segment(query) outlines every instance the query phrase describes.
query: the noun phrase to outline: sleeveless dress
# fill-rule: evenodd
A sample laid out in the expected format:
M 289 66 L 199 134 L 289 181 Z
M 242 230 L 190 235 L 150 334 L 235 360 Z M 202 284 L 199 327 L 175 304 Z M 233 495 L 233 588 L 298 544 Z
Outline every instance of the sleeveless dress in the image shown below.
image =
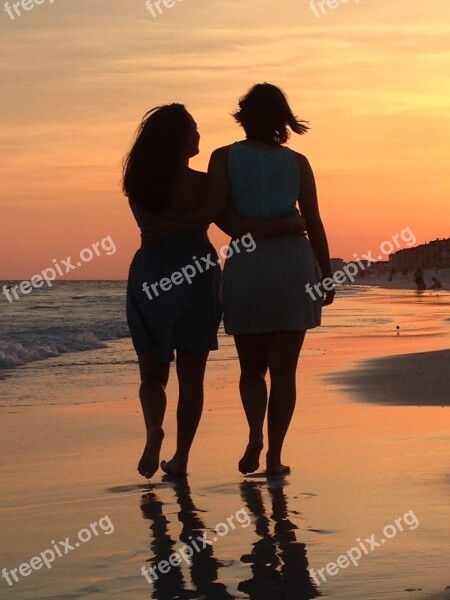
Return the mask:
M 299 235 L 287 235 L 255 240 L 256 245 L 253 251 L 243 249 L 239 252 L 235 252 L 226 260 L 223 276 L 224 331 L 229 334 L 262 333 L 281 331 L 303 331 L 320 325 L 322 304 L 320 299 L 314 300 L 306 291 L 306 284 L 313 286 L 320 282 L 320 274 L 314 252 L 308 239 Z M 228 164 L 230 185 L 230 202 L 235 212 L 243 218 L 279 218 L 291 216 L 298 200 L 300 187 L 300 171 L 295 152 L 283 146 L 274 150 L 264 150 L 253 148 L 241 142 L 229 146 Z
M 143 245 L 136 253 L 130 266 L 127 290 L 127 319 L 134 347 L 138 354 L 151 348 L 162 362 L 173 361 L 175 349 L 204 353 L 218 348 L 217 333 L 222 315 L 220 296 L 221 275 L 217 254 L 204 230 L 169 236 L 156 245 Z M 148 217 L 136 206 L 130 203 L 133 213 L 140 228 L 148 226 Z M 163 218 L 172 218 L 167 213 Z M 146 282 L 147 292 L 143 289 Z

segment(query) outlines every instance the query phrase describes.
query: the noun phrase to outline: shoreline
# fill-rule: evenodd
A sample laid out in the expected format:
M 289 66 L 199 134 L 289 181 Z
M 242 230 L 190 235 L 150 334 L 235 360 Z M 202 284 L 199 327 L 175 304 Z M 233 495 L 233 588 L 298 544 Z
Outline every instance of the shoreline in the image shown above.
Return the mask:
M 369 269 L 367 277 L 359 277 L 354 281 L 352 285 L 369 286 L 375 286 L 383 289 L 402 290 L 408 290 L 417 292 L 417 287 L 415 283 L 413 275 L 411 273 L 405 276 L 396 274 L 390 282 L 387 275 L 377 276 L 371 276 Z M 424 278 L 427 285 L 427 289 L 420 293 L 429 293 L 450 292 L 450 269 L 443 269 L 437 273 L 433 269 L 424 270 Z M 431 289 L 431 285 L 432 277 L 436 277 L 441 281 L 442 289 Z

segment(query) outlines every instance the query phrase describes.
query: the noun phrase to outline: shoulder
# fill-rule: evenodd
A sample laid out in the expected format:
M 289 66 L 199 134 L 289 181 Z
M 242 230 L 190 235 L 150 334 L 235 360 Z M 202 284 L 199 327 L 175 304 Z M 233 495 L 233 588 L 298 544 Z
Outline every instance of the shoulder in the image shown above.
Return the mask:
M 295 151 L 293 151 L 296 157 L 297 161 L 300 166 L 300 167 L 307 168 L 309 167 L 310 169 L 310 164 L 306 156 L 302 154 Z
M 212 153 L 209 161 L 208 174 L 213 172 L 218 173 L 224 173 L 228 169 L 229 157 L 229 151 L 232 145 L 228 145 L 215 149 Z
M 189 167 L 188 172 L 188 176 L 191 177 L 193 181 L 197 181 L 201 182 L 204 181 L 207 175 L 206 172 L 195 170 Z
M 313 176 L 313 171 L 309 161 L 307 157 L 301 153 L 295 152 L 294 153 L 296 157 L 299 168 L 302 175 L 306 175 Z
M 211 156 L 211 160 L 219 161 L 223 161 L 228 159 L 230 148 L 231 148 L 236 144 L 230 144 L 216 149 L 212 152 Z
M 175 177 L 174 182 L 176 189 L 180 192 L 186 193 L 190 190 L 192 192 L 198 192 L 204 188 L 206 183 L 206 173 L 187 167 L 179 170 Z
M 196 193 L 202 193 L 206 186 L 207 182 L 207 173 L 189 168 L 186 172 L 186 178 L 184 181 L 185 190 L 189 188 L 198 192 Z

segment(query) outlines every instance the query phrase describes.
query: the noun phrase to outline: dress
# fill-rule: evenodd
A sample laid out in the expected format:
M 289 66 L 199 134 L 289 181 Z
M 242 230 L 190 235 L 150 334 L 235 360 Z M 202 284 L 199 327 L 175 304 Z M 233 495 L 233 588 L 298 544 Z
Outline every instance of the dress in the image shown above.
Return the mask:
M 136 253 L 130 266 L 127 291 L 127 319 L 134 347 L 138 354 L 151 347 L 162 362 L 171 362 L 174 358 L 174 349 L 181 349 L 193 352 L 207 352 L 218 348 L 217 333 L 222 314 L 220 298 L 221 274 L 216 251 L 211 244 L 205 230 L 173 235 L 154 245 L 143 245 Z M 144 228 L 148 221 L 143 212 L 132 204 L 132 209 L 139 226 Z
M 288 235 L 256 240 L 254 251 L 241 250 L 232 254 L 226 261 L 223 276 L 224 331 L 229 334 L 262 333 L 281 331 L 303 331 L 320 325 L 322 304 L 321 298 L 313 299 L 306 289 L 308 283 L 312 286 L 320 282 L 320 275 L 314 252 L 310 243 L 306 238 L 298 235 Z M 300 172 L 295 152 L 283 146 L 273 150 L 264 150 L 253 148 L 241 142 L 230 145 L 228 165 L 230 184 L 230 202 L 235 212 L 241 217 L 255 219 L 288 217 L 292 214 L 299 196 L 300 184 Z

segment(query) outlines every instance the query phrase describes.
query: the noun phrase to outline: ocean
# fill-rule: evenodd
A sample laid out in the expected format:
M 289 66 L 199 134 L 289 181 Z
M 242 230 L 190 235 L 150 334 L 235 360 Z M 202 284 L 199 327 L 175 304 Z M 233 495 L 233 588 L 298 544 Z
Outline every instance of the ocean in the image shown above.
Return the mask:
M 50 288 L 42 288 L 9 303 L 4 295 L 0 297 L 0 378 L 3 390 L 2 403 L 24 402 L 24 379 L 43 382 L 48 372 L 57 373 L 72 383 L 85 377 L 104 379 L 109 374 L 117 375 L 120 366 L 136 364 L 136 356 L 132 346 L 126 321 L 125 308 L 126 281 L 59 281 Z M 376 287 L 355 285 L 339 287 L 336 302 L 323 310 L 323 326 L 308 333 L 304 353 L 314 352 L 315 341 L 330 333 L 338 336 L 367 335 L 393 335 L 399 319 L 409 317 L 408 332 L 417 331 L 426 326 L 420 319 L 415 323 L 411 321 L 418 304 L 428 298 L 427 303 L 433 302 L 439 311 L 439 297 L 447 296 L 448 292 L 434 293 L 435 302 L 430 298 L 431 292 L 427 292 L 426 297 L 418 297 L 412 290 L 388 290 Z M 219 333 L 219 351 L 211 353 L 209 361 L 236 361 L 237 357 L 232 338 L 226 335 L 221 325 Z M 33 385 L 33 394 L 27 394 L 27 401 L 33 403 L 48 402 L 49 392 L 45 385 Z M 65 402 L 65 398 L 53 398 L 51 402 Z M 376 302 L 390 297 L 393 303 Z M 8 281 L 0 285 L 14 285 L 18 282 Z M 19 377 L 22 385 L 15 385 Z

